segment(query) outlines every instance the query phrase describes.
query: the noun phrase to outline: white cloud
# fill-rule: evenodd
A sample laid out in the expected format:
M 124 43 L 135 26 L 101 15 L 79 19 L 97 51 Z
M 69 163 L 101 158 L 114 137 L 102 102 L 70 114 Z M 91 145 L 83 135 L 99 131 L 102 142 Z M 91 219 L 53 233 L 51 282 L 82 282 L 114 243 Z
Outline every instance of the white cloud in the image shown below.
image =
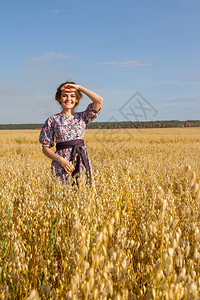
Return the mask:
M 48 52 L 40 56 L 32 58 L 31 60 L 34 61 L 41 60 L 45 60 L 60 59 L 70 58 L 75 57 L 75 56 L 64 54 L 52 52 Z
M 183 97 L 181 99 L 181 97 L 176 99 L 176 101 L 187 102 L 187 103 L 194 102 L 198 102 L 199 104 L 200 100 L 200 97 L 198 96 L 187 96 Z
M 182 103 L 187 104 L 196 103 L 200 103 L 200 96 L 180 96 L 178 97 L 168 97 L 166 98 L 162 97 L 163 100 L 162 103 L 168 103 L 173 104 L 175 103 L 184 104 Z
M 188 73 L 190 74 L 185 74 L 181 75 L 182 79 L 182 80 L 186 81 L 199 82 L 200 80 L 200 73 Z
M 119 62 L 115 61 L 105 62 L 100 62 L 97 64 L 105 65 L 109 65 L 119 67 L 132 67 L 145 66 L 149 66 L 152 64 L 148 62 L 143 62 L 136 60 L 132 60 L 130 61 L 123 61 Z

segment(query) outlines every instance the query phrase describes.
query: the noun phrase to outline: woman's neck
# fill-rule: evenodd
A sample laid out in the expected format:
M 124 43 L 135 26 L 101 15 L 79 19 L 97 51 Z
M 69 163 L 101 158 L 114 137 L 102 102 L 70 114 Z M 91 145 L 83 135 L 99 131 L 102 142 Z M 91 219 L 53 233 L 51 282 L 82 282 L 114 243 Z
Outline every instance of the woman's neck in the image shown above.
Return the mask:
M 61 114 L 66 115 L 73 116 L 74 114 L 74 110 L 73 109 L 69 109 L 67 110 L 63 110 L 62 109 Z

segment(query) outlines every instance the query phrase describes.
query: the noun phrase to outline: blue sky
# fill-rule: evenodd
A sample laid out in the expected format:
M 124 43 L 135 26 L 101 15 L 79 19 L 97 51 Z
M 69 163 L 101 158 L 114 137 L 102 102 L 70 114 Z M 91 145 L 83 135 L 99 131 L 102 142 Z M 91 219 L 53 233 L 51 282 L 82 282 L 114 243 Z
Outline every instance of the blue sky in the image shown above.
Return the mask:
M 123 120 L 177 120 L 200 119 L 200 13 L 200 0 L 172 0 L 167 1 L 143 0 L 138 1 L 120 0 L 94 1 L 48 0 L 8 0 L 1 2 L 0 17 L 0 70 L 0 124 L 11 123 L 43 123 L 50 115 L 60 112 L 60 108 L 54 99 L 56 89 L 59 84 L 69 79 L 101 95 L 104 100 L 101 113 L 96 121 Z M 80 111 L 84 110 L 91 100 L 84 96 L 78 109 Z M 141 107 L 146 109 L 146 114 L 142 111 Z

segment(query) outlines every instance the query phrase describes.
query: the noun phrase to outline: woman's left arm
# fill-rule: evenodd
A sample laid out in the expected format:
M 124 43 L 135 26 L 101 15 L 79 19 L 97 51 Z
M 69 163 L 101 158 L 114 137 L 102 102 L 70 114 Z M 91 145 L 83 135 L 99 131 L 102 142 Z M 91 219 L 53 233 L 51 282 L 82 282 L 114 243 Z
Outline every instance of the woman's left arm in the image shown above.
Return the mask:
M 97 112 L 101 107 L 103 102 L 103 98 L 94 92 L 89 90 L 90 89 L 87 89 L 80 85 L 67 83 L 63 88 L 74 88 L 85 94 L 87 96 L 93 101 L 93 107 Z
M 103 98 L 94 92 L 87 89 L 79 85 L 77 86 L 80 88 L 78 88 L 80 92 L 82 92 L 90 98 L 93 102 L 93 107 L 97 112 L 101 107 L 103 102 Z

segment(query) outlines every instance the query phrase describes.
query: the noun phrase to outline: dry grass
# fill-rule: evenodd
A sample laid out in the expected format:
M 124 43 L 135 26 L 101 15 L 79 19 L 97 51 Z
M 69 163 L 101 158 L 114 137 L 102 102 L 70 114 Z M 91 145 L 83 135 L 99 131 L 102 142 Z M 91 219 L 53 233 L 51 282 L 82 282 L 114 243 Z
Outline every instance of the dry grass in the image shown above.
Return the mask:
M 93 168 L 94 187 L 90 188 L 81 185 L 80 189 L 65 187 L 55 178 L 50 176 L 50 160 L 43 155 L 38 140 L 39 131 L 0 131 L 0 164 L 1 168 L 0 181 L 0 255 L 0 299 L 155 299 L 197 299 L 200 295 L 200 195 L 198 183 L 200 183 L 200 161 L 199 156 L 200 128 L 178 128 L 180 129 L 108 130 L 87 130 L 85 139 Z

